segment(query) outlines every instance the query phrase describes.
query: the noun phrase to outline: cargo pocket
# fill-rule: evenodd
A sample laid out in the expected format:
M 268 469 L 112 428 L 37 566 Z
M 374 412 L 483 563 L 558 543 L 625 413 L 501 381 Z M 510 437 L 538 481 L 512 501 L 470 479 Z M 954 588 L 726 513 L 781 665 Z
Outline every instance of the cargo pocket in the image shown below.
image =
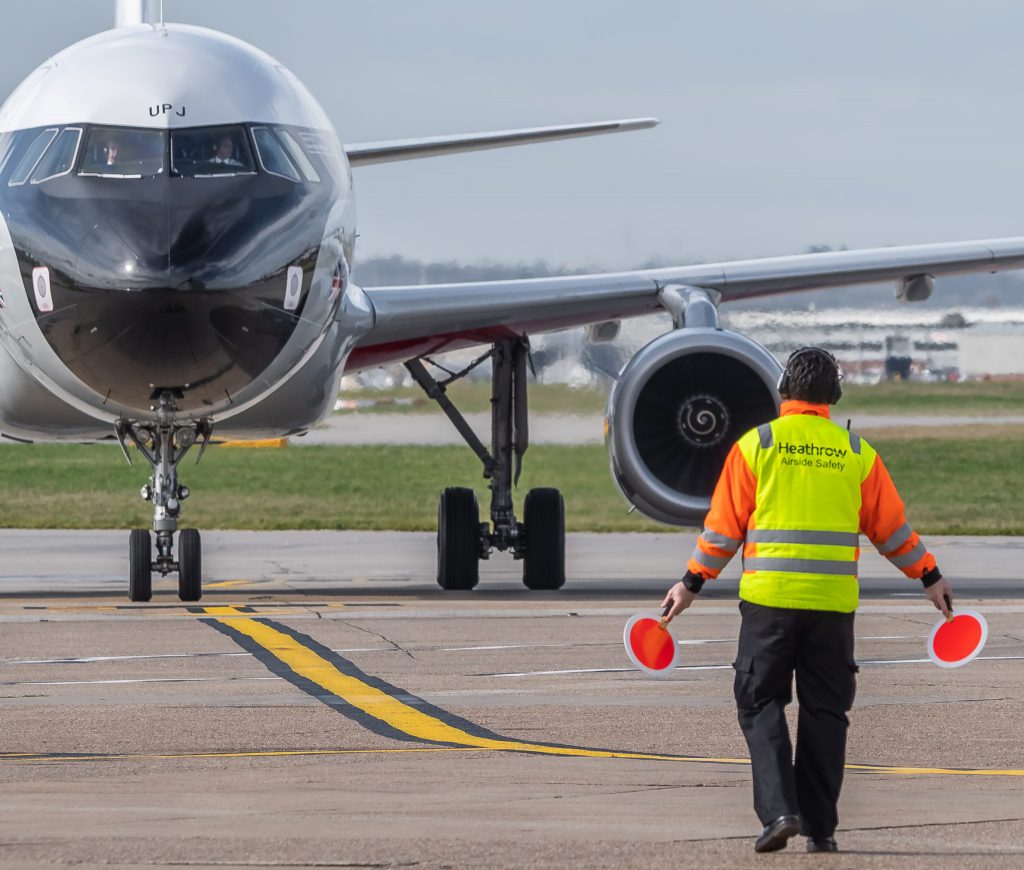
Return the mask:
M 755 704 L 755 693 L 756 685 L 754 671 L 754 657 L 747 655 L 738 655 L 732 666 L 735 670 L 734 689 L 734 696 L 739 710 L 754 708 Z
M 847 661 L 849 671 L 848 698 L 845 708 L 847 712 L 852 709 L 856 694 L 856 676 L 859 672 L 859 666 L 852 658 Z

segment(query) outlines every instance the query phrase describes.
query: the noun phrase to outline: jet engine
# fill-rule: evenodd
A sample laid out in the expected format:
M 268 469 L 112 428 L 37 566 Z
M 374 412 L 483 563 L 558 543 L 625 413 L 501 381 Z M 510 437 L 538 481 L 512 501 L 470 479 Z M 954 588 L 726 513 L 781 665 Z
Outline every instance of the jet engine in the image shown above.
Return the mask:
M 613 476 L 627 500 L 653 520 L 678 525 L 701 523 L 710 505 L 710 497 L 729 449 L 745 431 L 777 416 L 779 405 L 777 383 L 782 369 L 775 357 L 761 345 L 741 334 L 725 330 L 708 328 L 684 328 L 663 335 L 640 350 L 622 370 L 608 401 L 607 434 Z

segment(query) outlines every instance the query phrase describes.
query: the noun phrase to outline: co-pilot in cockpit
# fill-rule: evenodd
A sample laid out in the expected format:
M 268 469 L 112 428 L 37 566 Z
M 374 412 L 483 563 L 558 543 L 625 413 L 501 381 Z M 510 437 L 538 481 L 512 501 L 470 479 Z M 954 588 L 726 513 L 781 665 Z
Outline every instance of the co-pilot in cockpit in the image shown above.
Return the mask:
M 84 153 L 79 175 L 126 178 L 145 178 L 161 174 L 164 168 L 162 131 L 106 127 L 91 127 L 87 132 Z

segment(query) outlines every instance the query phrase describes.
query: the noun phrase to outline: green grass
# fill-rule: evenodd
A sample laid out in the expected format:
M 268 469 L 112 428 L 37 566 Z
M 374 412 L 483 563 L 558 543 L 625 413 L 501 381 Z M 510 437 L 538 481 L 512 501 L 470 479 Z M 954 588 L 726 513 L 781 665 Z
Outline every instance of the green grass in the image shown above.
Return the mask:
M 198 468 L 186 461 L 181 477 L 194 493 L 185 506 L 185 524 L 201 528 L 278 529 L 434 529 L 438 493 L 448 485 L 476 486 L 486 513 L 488 494 L 475 457 L 463 447 L 360 446 L 356 447 L 294 447 L 259 450 L 211 449 Z M 1024 440 L 995 438 L 874 440 L 908 504 L 909 517 L 921 532 L 937 534 L 1024 534 Z M 136 495 L 149 473 L 142 464 L 128 469 L 116 447 L 107 445 L 0 445 L 0 527 L 47 528 L 124 528 L 150 525 L 152 508 Z M 607 451 L 600 445 L 570 447 L 535 444 L 528 452 L 518 498 L 532 486 L 557 486 L 566 496 L 568 528 L 577 531 L 662 531 L 666 529 L 635 513 L 631 515 L 609 476 Z
M 855 412 L 885 415 L 1024 415 L 1024 381 L 986 381 L 955 383 L 885 382 L 875 385 L 847 385 L 841 402 L 836 411 L 836 418 Z M 530 412 L 584 415 L 604 413 L 608 393 L 603 389 L 531 384 L 529 390 Z M 344 393 L 342 399 L 376 402 L 373 406 L 360 410 L 339 412 L 344 414 L 374 412 L 381 413 L 440 413 L 435 403 L 427 399 L 418 387 L 383 390 L 364 390 Z M 464 413 L 481 412 L 490 409 L 490 382 L 458 381 L 449 388 L 449 395 Z
M 884 415 L 1024 415 L 1024 381 L 983 381 L 952 383 L 897 382 L 868 385 L 846 385 L 844 395 L 836 410 L 836 419 L 852 411 Z
M 530 413 L 558 413 L 575 415 L 602 414 L 607 402 L 607 391 L 595 388 L 575 388 L 561 384 L 542 385 L 531 382 L 528 387 Z M 355 410 L 341 410 L 339 414 L 366 413 L 441 413 L 436 403 L 426 397 L 420 388 L 415 386 L 376 390 L 343 391 L 342 400 L 373 402 L 373 406 Z M 490 382 L 460 380 L 448 387 L 448 395 L 463 413 L 490 411 L 491 387 Z

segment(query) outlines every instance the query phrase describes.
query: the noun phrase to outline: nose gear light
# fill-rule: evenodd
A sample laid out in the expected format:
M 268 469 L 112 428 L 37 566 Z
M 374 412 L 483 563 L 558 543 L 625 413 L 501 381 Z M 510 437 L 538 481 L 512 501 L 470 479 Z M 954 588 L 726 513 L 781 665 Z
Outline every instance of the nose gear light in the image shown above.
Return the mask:
M 302 285 L 303 271 L 301 267 L 295 266 L 288 267 L 284 300 L 284 309 L 290 311 L 294 311 L 298 306 L 300 300 Z
M 48 313 L 53 311 L 53 302 L 50 281 L 50 275 L 47 267 L 35 267 L 32 272 L 32 279 L 33 289 L 38 310 L 41 312 Z

